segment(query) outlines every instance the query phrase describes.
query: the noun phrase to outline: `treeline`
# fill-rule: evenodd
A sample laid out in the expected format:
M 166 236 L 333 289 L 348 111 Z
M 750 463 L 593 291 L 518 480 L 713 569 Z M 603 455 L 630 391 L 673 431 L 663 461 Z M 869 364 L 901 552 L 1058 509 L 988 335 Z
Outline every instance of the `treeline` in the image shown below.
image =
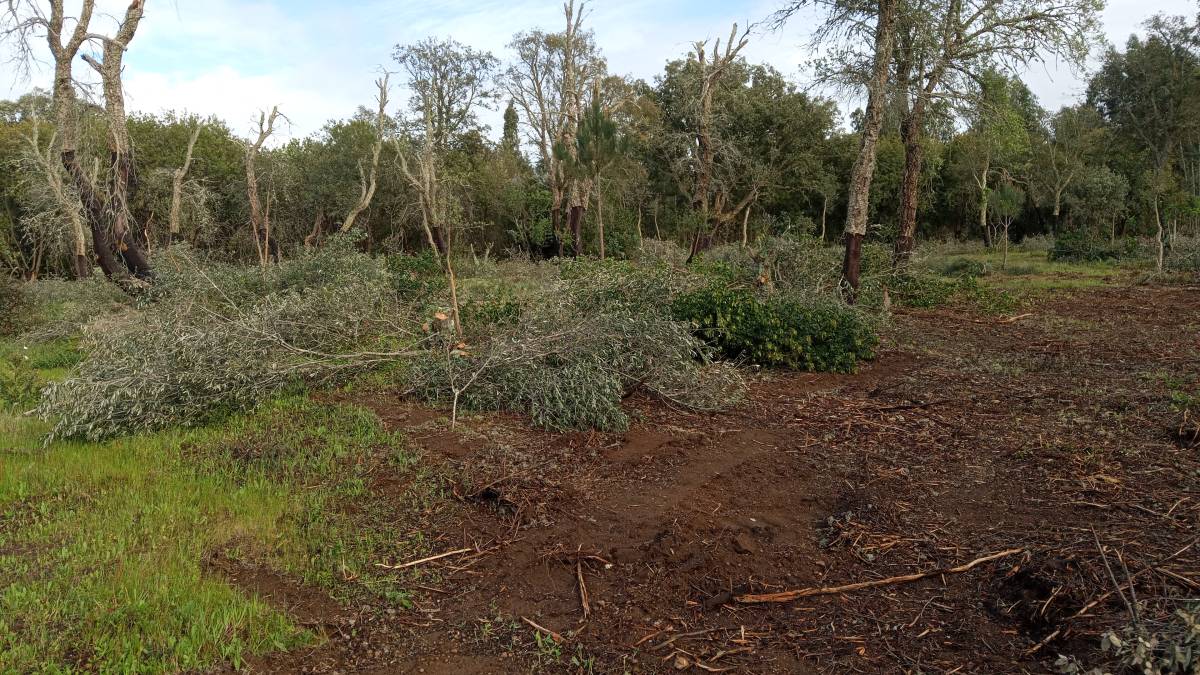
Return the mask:
M 906 228 L 916 224 L 916 238 L 983 238 L 987 243 L 1066 231 L 1100 239 L 1153 234 L 1161 240 L 1200 228 L 1200 33 L 1191 19 L 1163 16 L 1148 21 L 1143 35 L 1105 53 L 1083 101 L 1057 111 L 1044 110 L 1010 67 L 1035 59 L 1030 46 L 1081 59 L 1079 41 L 1094 35 L 1097 4 L 1076 0 L 1067 20 L 1045 9 L 1065 3 L 982 3 L 995 9 L 1043 11 L 1022 36 L 1006 34 L 1003 22 L 976 27 L 989 42 L 954 41 L 945 26 L 973 27 L 961 1 L 942 12 L 918 13 L 920 2 L 864 3 L 868 38 L 890 30 L 882 90 L 843 127 L 834 100 L 808 93 L 768 65 L 749 63 L 741 53 L 752 35 L 735 29 L 726 39 L 698 43 L 649 82 L 611 74 L 580 9 L 569 3 L 562 32 L 528 31 L 515 36 L 505 54 L 494 56 L 451 41 L 430 40 L 395 47 L 392 78 L 380 80 L 379 100 L 305 138 L 278 143 L 288 110 L 266 110 L 255 129 L 231 129 L 224 121 L 179 114 L 133 115 L 124 121 L 130 148 L 114 154 L 113 112 L 40 89 L 0 106 L 0 266 L 21 276 L 86 276 L 97 261 L 109 276 L 124 271 L 99 257 L 95 237 L 105 231 L 80 185 L 120 191 L 122 200 L 96 200 L 127 215 L 110 221 L 131 224 L 107 249 L 124 258 L 136 247 L 148 255 L 180 241 L 220 259 L 267 262 L 345 230 L 361 233 L 359 245 L 366 252 L 516 252 L 533 256 L 629 254 L 645 238 L 673 239 L 695 253 L 718 244 L 786 234 L 839 239 L 847 222 L 866 135 L 878 124 L 865 237 L 907 247 Z M 844 63 L 817 68 L 822 81 L 861 88 L 871 70 L 847 50 Z M 69 104 L 76 159 L 84 175 L 71 175 L 60 160 L 64 114 L 55 103 Z M 817 36 L 827 45 L 864 36 L 839 27 L 832 15 Z M 503 110 L 503 128 L 493 132 L 480 119 L 486 108 Z M 131 161 L 126 184 L 104 177 L 125 156 Z M 388 96 L 393 82 L 403 80 L 410 99 L 395 107 Z M 787 9 L 776 17 L 779 30 L 787 30 Z

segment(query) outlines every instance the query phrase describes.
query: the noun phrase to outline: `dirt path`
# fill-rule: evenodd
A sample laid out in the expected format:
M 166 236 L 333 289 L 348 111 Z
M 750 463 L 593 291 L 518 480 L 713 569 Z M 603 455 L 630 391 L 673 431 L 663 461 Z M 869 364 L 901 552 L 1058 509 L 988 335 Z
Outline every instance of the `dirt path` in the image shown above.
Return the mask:
M 1112 587 L 1094 539 L 1127 564 L 1147 612 L 1167 613 L 1174 598 L 1200 591 L 1200 545 L 1185 548 L 1200 532 L 1200 453 L 1179 436 L 1171 392 L 1197 392 L 1200 374 L 1200 293 L 1170 288 L 1108 288 L 1045 301 L 1026 318 L 1008 322 L 954 310 L 904 312 L 886 351 L 856 376 L 792 374 L 757 381 L 747 404 L 723 415 L 689 415 L 646 400 L 632 402 L 641 418 L 627 435 L 541 433 L 510 417 L 476 417 L 452 433 L 428 412 L 398 400 L 374 397 L 361 401 L 426 449 L 426 461 L 447 467 L 462 505 L 436 538 L 439 550 L 474 549 L 410 571 L 421 590 L 413 610 L 398 613 L 341 607 L 258 570 L 219 570 L 330 636 L 318 649 L 251 662 L 257 671 L 466 673 L 722 671 L 765 673 L 850 672 L 1045 672 L 1060 652 L 1094 660 L 1102 632 L 1129 622 L 1116 595 L 1075 616 Z M 783 604 L 745 606 L 737 595 L 846 584 L 948 567 L 1012 547 L 1026 551 L 960 574 Z M 531 622 L 563 638 L 538 640 Z

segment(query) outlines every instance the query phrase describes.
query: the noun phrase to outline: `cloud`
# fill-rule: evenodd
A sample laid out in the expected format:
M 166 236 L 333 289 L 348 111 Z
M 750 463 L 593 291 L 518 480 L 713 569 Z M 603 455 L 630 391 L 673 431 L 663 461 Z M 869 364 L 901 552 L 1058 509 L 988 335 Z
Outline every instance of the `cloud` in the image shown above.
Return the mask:
M 516 32 L 533 28 L 561 30 L 561 0 L 435 0 L 423 3 L 388 0 L 154 0 L 127 58 L 126 79 L 130 109 L 151 112 L 172 109 L 222 117 L 236 131 L 247 133 L 258 111 L 276 104 L 293 120 L 291 135 L 301 136 L 316 132 L 329 119 L 343 118 L 373 101 L 377 68 L 390 63 L 393 45 L 413 42 L 428 36 L 448 37 L 506 59 L 506 46 Z M 597 0 L 589 5 L 588 23 L 614 71 L 652 80 L 669 60 L 682 57 L 696 40 L 725 38 L 733 21 L 743 25 L 766 18 L 778 4 L 778 0 Z M 799 16 L 779 32 L 757 31 L 745 55 L 753 61 L 769 63 L 804 85 L 810 17 Z M 1144 0 L 1111 0 L 1103 16 L 1110 40 L 1119 45 L 1154 11 L 1191 14 L 1191 0 L 1155 0 L 1153 9 Z M 1034 64 L 1025 77 L 1047 108 L 1069 103 L 1083 91 L 1084 79 L 1059 64 Z M 127 0 L 98 0 L 103 13 L 95 25 L 106 29 L 123 13 Z M 49 83 L 49 71 L 45 68 L 35 71 L 32 84 Z M 6 94 L 11 97 L 29 88 L 31 83 L 15 83 Z M 408 98 L 399 90 L 392 99 L 399 104 Z M 9 83 L 0 79 L 0 97 Z M 860 104 L 854 100 L 842 102 L 845 108 Z

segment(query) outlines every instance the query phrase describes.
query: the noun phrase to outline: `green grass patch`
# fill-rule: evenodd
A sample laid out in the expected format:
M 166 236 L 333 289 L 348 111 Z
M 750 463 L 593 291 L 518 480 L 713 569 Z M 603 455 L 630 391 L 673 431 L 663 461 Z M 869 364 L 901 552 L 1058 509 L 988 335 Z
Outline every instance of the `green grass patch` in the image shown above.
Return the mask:
M 427 549 L 425 542 L 395 533 L 396 509 L 417 508 L 438 496 L 436 481 L 421 479 L 399 436 L 385 431 L 373 414 L 353 406 L 325 405 L 298 398 L 281 401 L 217 427 L 124 438 L 103 443 L 57 442 L 44 449 L 45 423 L 0 412 L 0 564 L 0 670 L 7 672 L 172 672 L 239 663 L 244 656 L 297 647 L 316 640 L 281 613 L 227 585 L 220 577 L 205 572 L 202 560 L 218 551 L 264 565 L 323 587 L 344 599 L 366 594 L 402 605 L 408 601 L 400 579 L 375 574 L 375 562 Z M 384 503 L 369 490 L 372 475 L 389 472 L 412 478 L 398 501 Z

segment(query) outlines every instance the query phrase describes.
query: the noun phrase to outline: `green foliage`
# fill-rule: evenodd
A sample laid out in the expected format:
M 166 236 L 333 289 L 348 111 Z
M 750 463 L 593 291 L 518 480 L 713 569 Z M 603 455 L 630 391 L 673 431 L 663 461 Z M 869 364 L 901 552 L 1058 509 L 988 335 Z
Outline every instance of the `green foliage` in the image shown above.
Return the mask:
M 1132 238 L 1126 238 L 1113 242 L 1109 238 L 1098 236 L 1083 229 L 1060 233 L 1057 237 L 1053 249 L 1048 253 L 1050 261 L 1067 262 L 1094 262 L 1117 261 L 1131 259 L 1139 256 L 1140 252 L 1138 241 Z
M 944 262 L 937 267 L 937 272 L 943 276 L 952 277 L 979 277 L 987 275 L 989 272 L 988 266 L 983 262 L 969 258 L 954 258 Z
M 55 423 L 52 438 L 81 437 L 93 440 L 129 432 L 200 423 L 218 413 L 250 407 L 297 382 L 320 383 L 342 378 L 386 362 L 398 342 L 417 341 L 416 320 L 396 298 L 380 266 L 364 256 L 317 253 L 270 272 L 242 274 L 237 270 L 179 266 L 159 301 L 138 312 L 87 328 L 82 344 L 87 356 L 64 381 L 52 384 L 44 391 L 39 413 Z M 183 278 L 195 280 L 194 286 L 180 285 Z
M 392 286 L 401 298 L 417 301 L 421 301 L 446 288 L 447 282 L 441 264 L 429 250 L 415 255 L 400 254 L 387 256 L 387 270 L 391 278 Z
M 621 264 L 587 262 L 565 266 L 567 280 L 551 285 L 526 305 L 515 322 L 496 324 L 491 333 L 463 351 L 448 343 L 414 365 L 414 391 L 427 400 L 478 410 L 505 410 L 529 415 L 535 424 L 550 429 L 595 429 L 619 432 L 630 422 L 620 403 L 631 392 L 639 388 L 682 406 L 704 410 L 720 409 L 738 399 L 742 392 L 741 379 L 731 367 L 710 362 L 705 344 L 693 336 L 688 326 L 640 304 L 657 297 L 659 306 L 668 305 L 667 296 L 659 295 L 661 279 L 645 272 L 620 273 Z M 586 268 L 597 274 L 575 277 Z
M 877 341 L 873 326 L 861 313 L 832 301 L 802 300 L 790 297 L 774 297 L 763 301 L 747 290 L 710 287 L 682 295 L 674 301 L 673 310 L 676 317 L 691 324 L 704 339 L 729 358 L 742 359 L 760 365 L 813 371 L 854 372 L 859 361 L 872 358 Z
M 20 283 L 6 276 L 0 275 L 0 336 L 13 335 L 23 330 L 29 322 L 29 314 L 32 310 L 32 306 Z
M 1187 675 L 1195 672 L 1200 665 L 1200 605 L 1177 609 L 1170 622 L 1159 631 L 1153 632 L 1142 626 L 1127 626 L 1119 636 L 1116 632 L 1106 633 L 1101 641 L 1104 650 L 1118 657 L 1122 665 L 1131 671 L 1151 675 Z

